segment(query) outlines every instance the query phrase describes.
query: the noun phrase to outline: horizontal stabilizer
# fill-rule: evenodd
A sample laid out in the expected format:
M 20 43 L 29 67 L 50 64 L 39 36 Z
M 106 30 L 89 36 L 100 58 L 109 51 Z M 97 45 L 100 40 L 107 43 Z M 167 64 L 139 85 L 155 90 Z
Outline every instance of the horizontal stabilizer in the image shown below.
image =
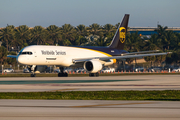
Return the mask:
M 18 57 L 15 55 L 7 55 L 7 57 L 14 58 Z
M 130 55 L 137 54 L 148 53 L 159 52 L 159 50 L 152 50 L 150 51 L 142 51 L 136 52 L 124 53 L 120 55 Z

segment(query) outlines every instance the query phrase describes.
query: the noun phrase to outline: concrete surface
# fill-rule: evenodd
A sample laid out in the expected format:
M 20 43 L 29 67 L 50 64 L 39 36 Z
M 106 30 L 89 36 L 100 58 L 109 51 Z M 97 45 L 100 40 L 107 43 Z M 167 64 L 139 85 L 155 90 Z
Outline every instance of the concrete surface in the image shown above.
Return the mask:
M 121 120 L 119 119 L 128 120 L 179 120 L 180 118 L 180 102 L 158 101 L 117 101 L 95 100 L 0 100 L 0 120 L 93 120 L 91 119 L 98 120 Z
M 90 77 L 38 77 L 34 78 L 28 77 L 18 77 L 0 78 L 0 92 L 23 92 L 44 91 L 91 91 L 112 90 L 121 90 L 119 91 L 126 90 L 180 90 L 180 75 L 132 75 L 128 76 L 110 76 Z

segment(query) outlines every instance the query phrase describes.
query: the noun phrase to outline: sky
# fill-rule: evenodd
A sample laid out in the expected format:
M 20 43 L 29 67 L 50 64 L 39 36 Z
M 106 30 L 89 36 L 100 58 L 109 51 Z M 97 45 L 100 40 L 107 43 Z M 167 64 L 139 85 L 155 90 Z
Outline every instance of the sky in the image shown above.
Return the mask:
M 130 14 L 129 27 L 156 27 L 158 23 L 163 26 L 174 27 L 180 27 L 180 0 L 0 0 L 0 28 L 9 25 L 13 25 L 17 27 L 21 25 L 26 25 L 30 27 L 40 26 L 47 27 L 51 25 L 55 25 L 60 27 L 65 24 L 70 24 L 74 26 L 77 26 L 81 24 L 88 26 L 94 23 L 100 24 L 101 25 L 110 24 L 114 25 L 121 21 L 125 13 L 126 14 Z

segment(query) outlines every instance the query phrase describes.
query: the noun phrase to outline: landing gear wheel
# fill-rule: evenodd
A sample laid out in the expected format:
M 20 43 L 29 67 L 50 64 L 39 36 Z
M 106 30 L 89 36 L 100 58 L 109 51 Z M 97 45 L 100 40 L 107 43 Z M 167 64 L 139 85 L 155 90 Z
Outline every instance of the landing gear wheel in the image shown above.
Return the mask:
M 31 74 L 31 77 L 36 77 L 36 74 Z
M 68 77 L 68 73 L 66 72 L 64 72 L 64 68 L 62 67 L 60 67 L 60 72 L 58 73 L 58 77 Z
M 64 72 L 66 73 L 60 73 L 62 72 L 58 73 L 58 77 L 68 77 L 68 73 Z
M 62 73 L 58 73 L 58 77 L 62 77 Z
M 95 73 L 95 76 L 98 77 L 99 75 L 99 73 Z
M 68 73 L 66 71 L 64 74 L 64 77 L 68 77 Z
M 94 77 L 94 73 L 89 73 L 89 77 Z
M 89 77 L 98 77 L 99 75 L 99 73 L 89 73 Z

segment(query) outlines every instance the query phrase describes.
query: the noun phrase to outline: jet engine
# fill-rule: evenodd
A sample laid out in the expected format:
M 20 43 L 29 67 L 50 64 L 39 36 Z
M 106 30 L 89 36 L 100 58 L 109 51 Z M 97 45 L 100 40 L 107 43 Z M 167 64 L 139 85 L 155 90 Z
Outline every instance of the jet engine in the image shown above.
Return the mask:
M 102 69 L 103 65 L 101 64 L 102 63 L 97 60 L 89 60 L 91 61 L 86 61 L 84 64 L 84 69 L 91 73 L 96 73 L 100 71 Z

